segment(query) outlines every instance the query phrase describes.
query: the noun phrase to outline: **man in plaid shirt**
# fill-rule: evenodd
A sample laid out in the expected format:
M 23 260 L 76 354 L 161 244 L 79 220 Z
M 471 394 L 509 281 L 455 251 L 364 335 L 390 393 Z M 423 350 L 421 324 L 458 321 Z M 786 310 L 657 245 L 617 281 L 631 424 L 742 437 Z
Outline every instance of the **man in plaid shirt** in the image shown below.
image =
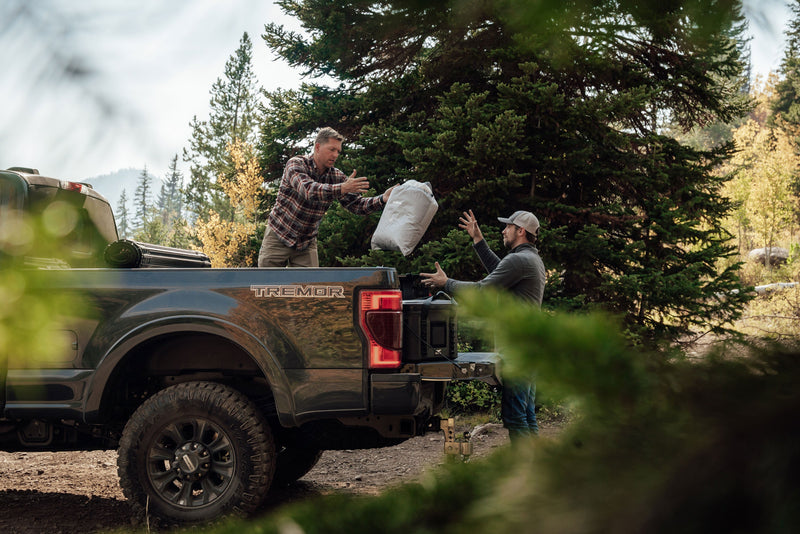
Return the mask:
M 318 267 L 317 238 L 320 221 L 333 201 L 338 200 L 344 208 L 358 215 L 366 215 L 383 208 L 388 200 L 392 188 L 387 189 L 382 195 L 366 198 L 361 195 L 370 187 L 365 177 L 356 177 L 356 170 L 349 177 L 334 166 L 342 148 L 343 136 L 330 127 L 324 127 L 317 133 L 313 154 L 309 156 L 295 156 L 288 161 L 281 181 L 275 205 L 271 211 L 259 255 L 258 267 Z

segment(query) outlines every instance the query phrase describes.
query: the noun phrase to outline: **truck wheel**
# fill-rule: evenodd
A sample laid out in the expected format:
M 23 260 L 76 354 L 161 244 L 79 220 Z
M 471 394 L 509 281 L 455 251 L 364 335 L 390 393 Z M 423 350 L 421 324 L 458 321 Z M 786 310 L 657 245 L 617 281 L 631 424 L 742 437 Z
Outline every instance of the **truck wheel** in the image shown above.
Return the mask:
M 205 521 L 234 512 L 246 514 L 255 510 L 266 495 L 274 473 L 275 445 L 270 428 L 252 402 L 239 392 L 227 386 L 209 382 L 188 382 L 166 388 L 143 403 L 126 423 L 119 446 L 118 472 L 123 493 L 135 508 L 166 520 L 184 523 Z
M 306 447 L 293 444 L 280 449 L 277 456 L 277 464 L 275 474 L 273 481 L 273 487 L 284 486 L 292 483 L 303 477 L 306 474 L 318 463 L 322 455 L 322 451 L 314 447 Z

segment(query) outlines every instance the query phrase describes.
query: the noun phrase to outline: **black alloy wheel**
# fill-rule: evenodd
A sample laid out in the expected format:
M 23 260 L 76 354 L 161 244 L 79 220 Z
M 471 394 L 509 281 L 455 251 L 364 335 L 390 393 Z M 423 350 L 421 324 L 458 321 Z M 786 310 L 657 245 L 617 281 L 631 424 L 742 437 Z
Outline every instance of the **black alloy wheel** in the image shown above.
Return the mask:
M 166 388 L 143 403 L 126 424 L 119 448 L 118 471 L 123 492 L 133 506 L 166 520 L 182 523 L 202 522 L 232 513 L 246 514 L 255 510 L 266 495 L 273 477 L 276 456 L 274 442 L 269 426 L 251 401 L 233 388 L 212 382 L 188 382 Z

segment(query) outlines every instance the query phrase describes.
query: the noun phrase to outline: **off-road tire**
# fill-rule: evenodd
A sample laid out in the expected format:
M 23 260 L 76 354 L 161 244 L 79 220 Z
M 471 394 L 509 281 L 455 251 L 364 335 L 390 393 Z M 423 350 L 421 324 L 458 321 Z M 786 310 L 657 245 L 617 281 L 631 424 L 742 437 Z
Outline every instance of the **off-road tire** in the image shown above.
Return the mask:
M 306 447 L 294 444 L 282 447 L 277 454 L 277 462 L 275 474 L 273 480 L 272 487 L 276 488 L 288 485 L 296 481 L 301 478 L 311 470 L 318 462 L 322 455 L 322 451 L 314 447 Z
M 169 387 L 152 396 L 137 409 L 125 426 L 119 446 L 118 473 L 123 493 L 135 509 L 169 522 L 186 523 L 202 522 L 233 513 L 245 515 L 256 510 L 266 495 L 274 474 L 276 451 L 270 427 L 252 402 L 233 388 L 212 382 L 188 382 Z

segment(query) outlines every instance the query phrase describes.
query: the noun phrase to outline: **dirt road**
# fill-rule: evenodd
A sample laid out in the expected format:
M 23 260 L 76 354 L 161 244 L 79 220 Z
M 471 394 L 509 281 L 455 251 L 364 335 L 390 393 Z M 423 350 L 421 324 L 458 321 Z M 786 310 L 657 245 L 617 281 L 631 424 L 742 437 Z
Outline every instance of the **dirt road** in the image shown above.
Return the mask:
M 93 451 L 89 452 L 0 452 L 0 532 L 7 534 L 50 534 L 106 531 L 121 527 L 138 525 L 138 520 L 132 514 L 118 485 L 116 466 L 116 451 Z M 268 508 L 305 497 L 342 491 L 364 494 L 377 494 L 387 487 L 418 479 L 427 471 L 444 462 L 442 433 L 437 433 L 415 438 L 397 446 L 381 449 L 325 452 L 318 465 L 301 480 L 269 498 Z M 508 433 L 499 425 L 489 425 L 485 431 L 473 439 L 474 457 L 481 457 L 506 444 Z M 556 430 L 543 425 L 542 433 L 546 435 Z

